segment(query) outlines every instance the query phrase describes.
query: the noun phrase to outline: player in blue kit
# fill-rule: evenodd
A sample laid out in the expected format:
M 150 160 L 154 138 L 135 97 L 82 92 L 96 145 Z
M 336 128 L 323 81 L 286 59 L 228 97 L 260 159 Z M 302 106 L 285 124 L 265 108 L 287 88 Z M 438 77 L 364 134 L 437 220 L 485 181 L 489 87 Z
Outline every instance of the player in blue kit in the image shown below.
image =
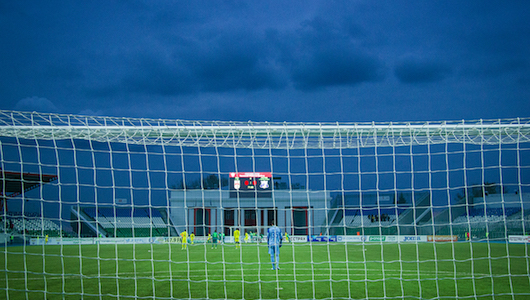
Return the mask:
M 282 239 L 283 237 L 280 229 L 276 226 L 273 220 L 270 227 L 267 232 L 267 236 L 269 251 L 268 251 L 271 257 L 272 270 L 279 269 L 279 258 L 280 248 L 282 245 Z

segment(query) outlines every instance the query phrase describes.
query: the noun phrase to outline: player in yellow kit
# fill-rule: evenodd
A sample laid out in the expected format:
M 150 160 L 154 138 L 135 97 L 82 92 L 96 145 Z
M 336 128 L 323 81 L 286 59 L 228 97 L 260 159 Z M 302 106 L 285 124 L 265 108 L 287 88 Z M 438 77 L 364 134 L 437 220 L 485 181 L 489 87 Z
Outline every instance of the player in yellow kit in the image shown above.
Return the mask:
M 182 246 L 181 250 L 183 250 L 187 248 L 187 242 L 188 234 L 185 229 L 181 234 L 182 241 L 181 239 Z
M 191 233 L 190 236 L 190 242 L 193 246 L 194 242 L 195 234 L 193 233 Z
M 245 232 L 245 238 L 244 239 L 245 243 L 249 243 L 248 242 L 250 238 L 249 234 L 247 233 L 249 232 Z
M 234 234 L 234 240 L 236 245 L 236 249 L 240 248 L 240 231 L 237 229 L 236 229 L 233 234 Z

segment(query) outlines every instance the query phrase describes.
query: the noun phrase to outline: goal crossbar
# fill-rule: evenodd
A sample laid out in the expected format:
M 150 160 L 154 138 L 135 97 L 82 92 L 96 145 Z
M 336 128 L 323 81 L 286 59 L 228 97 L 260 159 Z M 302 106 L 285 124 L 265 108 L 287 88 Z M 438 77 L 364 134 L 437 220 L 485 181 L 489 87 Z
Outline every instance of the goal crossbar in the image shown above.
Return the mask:
M 27 113 L 0 111 L 0 135 L 31 139 L 84 139 L 105 142 L 123 142 L 145 144 L 168 144 L 184 146 L 282 148 L 292 149 L 297 148 L 352 148 L 378 146 L 394 146 L 451 143 L 491 144 L 528 142 L 530 138 L 530 118 L 466 121 L 381 123 L 306 123 L 302 124 L 290 123 L 208 121 L 197 121 L 138 119 L 127 119 L 104 117 L 90 117 L 37 113 Z

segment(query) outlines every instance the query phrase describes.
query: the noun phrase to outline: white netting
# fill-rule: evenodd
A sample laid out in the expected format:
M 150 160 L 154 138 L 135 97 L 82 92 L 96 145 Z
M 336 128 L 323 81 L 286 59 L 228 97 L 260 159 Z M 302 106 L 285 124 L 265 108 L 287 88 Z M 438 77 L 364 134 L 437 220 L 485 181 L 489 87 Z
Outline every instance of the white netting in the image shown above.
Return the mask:
M 253 299 L 348 298 L 359 299 L 530 298 L 530 269 L 528 247 L 530 224 L 530 119 L 389 123 L 286 123 L 193 121 L 116 118 L 0 111 L 0 150 L 2 182 L 2 234 L 0 288 L 7 299 L 61 298 L 171 299 L 176 298 Z M 272 270 L 266 231 L 274 220 L 286 234 L 280 253 L 280 270 Z M 236 228 L 241 234 L 240 243 L 235 243 Z

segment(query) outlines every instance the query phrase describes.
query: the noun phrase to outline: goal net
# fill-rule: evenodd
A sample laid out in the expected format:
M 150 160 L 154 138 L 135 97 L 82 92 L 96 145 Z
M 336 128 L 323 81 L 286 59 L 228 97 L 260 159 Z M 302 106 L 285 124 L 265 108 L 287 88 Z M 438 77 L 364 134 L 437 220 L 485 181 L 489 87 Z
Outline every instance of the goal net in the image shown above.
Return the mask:
M 2 176 L 0 207 L 0 299 L 172 299 L 177 298 L 244 299 L 522 299 L 530 297 L 530 119 L 389 123 L 287 123 L 199 121 L 122 118 L 0 111 L 0 172 Z M 271 228 L 273 222 L 281 231 L 281 247 L 269 246 L 277 237 Z

